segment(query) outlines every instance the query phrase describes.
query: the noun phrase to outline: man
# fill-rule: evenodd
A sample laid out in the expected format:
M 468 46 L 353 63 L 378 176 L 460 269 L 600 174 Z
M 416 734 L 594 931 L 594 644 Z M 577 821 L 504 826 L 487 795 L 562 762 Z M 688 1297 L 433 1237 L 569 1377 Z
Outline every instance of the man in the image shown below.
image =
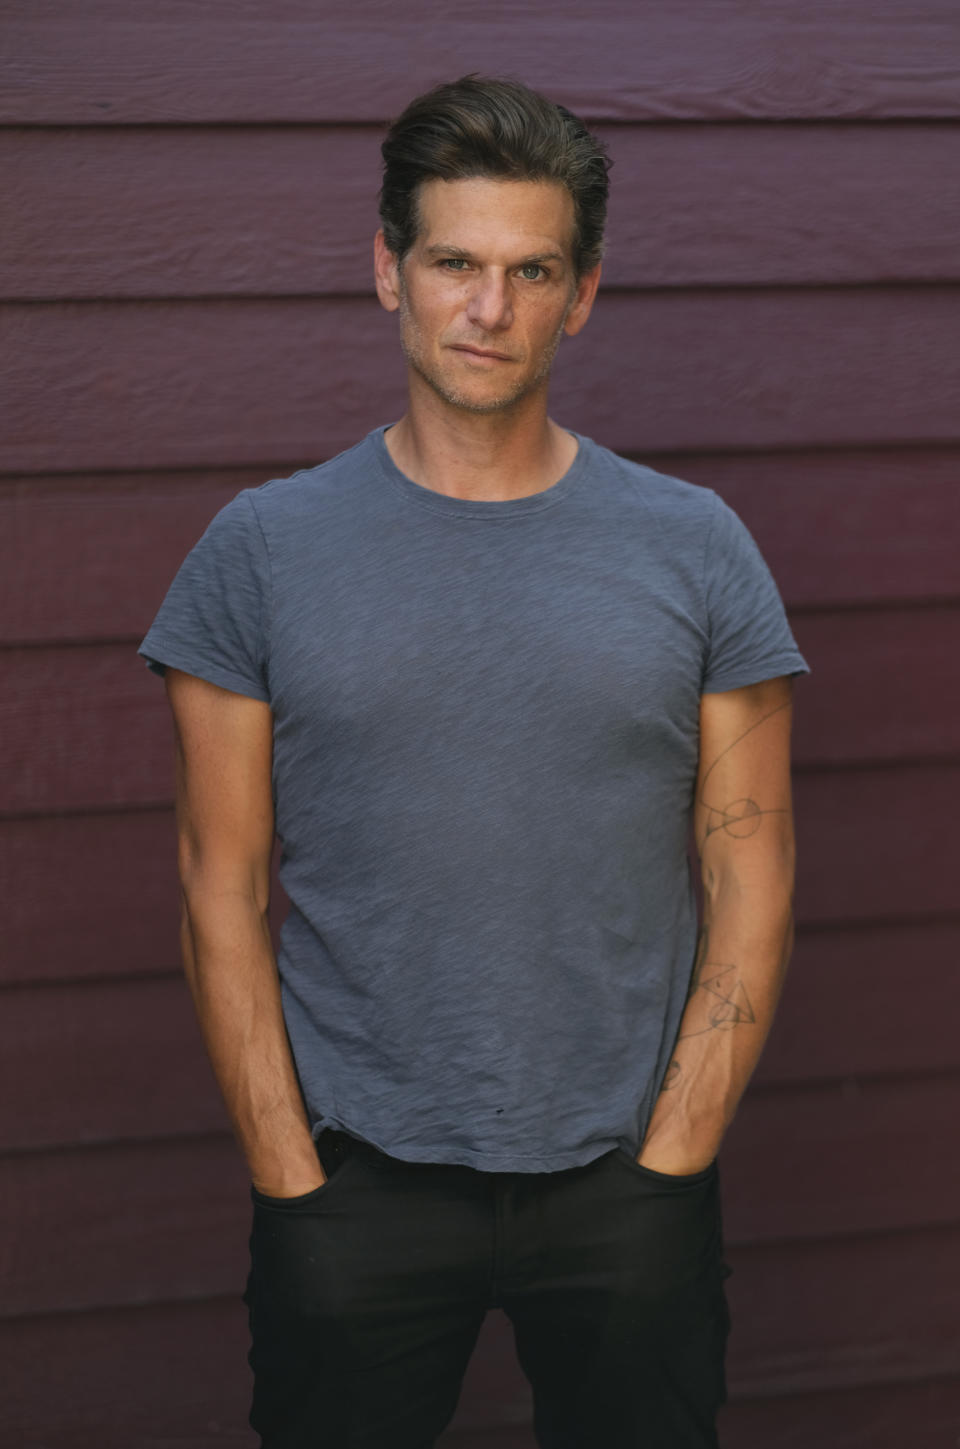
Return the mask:
M 533 1386 L 537 1442 L 548 1449 L 695 1449 L 714 1444 L 727 1324 L 715 1155 L 768 1031 L 791 939 L 792 844 L 788 754 L 791 675 L 804 671 L 773 582 L 746 530 L 715 494 L 622 459 L 547 417 L 547 381 L 558 342 L 586 325 L 599 281 L 609 162 L 579 119 L 518 84 L 469 77 L 416 99 L 388 133 L 375 264 L 379 301 L 398 318 L 410 389 L 406 414 L 325 464 L 242 493 L 220 513 L 185 562 L 140 651 L 165 676 L 176 727 L 184 958 L 205 1040 L 251 1173 L 254 1208 L 249 1285 L 255 1425 L 267 1449 L 428 1449 L 448 1422 L 485 1311 L 500 1305 L 513 1323 L 520 1362 Z M 283 842 L 282 878 L 292 903 L 275 963 L 265 918 L 274 832 Z M 698 942 L 686 850 L 691 820 L 702 861 L 705 917 Z

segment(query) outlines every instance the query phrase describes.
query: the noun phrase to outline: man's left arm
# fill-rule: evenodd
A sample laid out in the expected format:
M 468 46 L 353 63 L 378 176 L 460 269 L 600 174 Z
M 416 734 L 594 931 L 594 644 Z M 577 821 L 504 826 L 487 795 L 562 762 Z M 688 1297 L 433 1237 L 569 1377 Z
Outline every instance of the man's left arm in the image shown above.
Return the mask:
M 695 837 L 701 863 L 704 911 L 690 988 L 673 1056 L 638 1159 L 642 1165 L 670 1174 L 696 1173 L 713 1160 L 758 1059 L 771 1024 L 793 940 L 792 915 L 794 845 L 789 762 L 792 680 L 783 676 L 748 687 L 701 696 L 700 755 L 694 814 Z

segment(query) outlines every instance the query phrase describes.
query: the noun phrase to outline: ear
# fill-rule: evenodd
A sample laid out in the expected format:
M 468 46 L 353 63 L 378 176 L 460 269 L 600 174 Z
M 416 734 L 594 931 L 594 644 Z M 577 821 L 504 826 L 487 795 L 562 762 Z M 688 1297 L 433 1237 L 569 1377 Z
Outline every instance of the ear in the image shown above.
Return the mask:
M 595 267 L 584 274 L 578 281 L 573 301 L 568 312 L 564 326 L 565 333 L 571 336 L 576 335 L 584 326 L 590 314 L 599 284 L 602 268 L 600 262 Z
M 387 246 L 382 228 L 376 232 L 374 244 L 374 266 L 376 291 L 381 304 L 387 311 L 396 311 L 400 304 L 400 287 L 399 264 L 395 255 Z

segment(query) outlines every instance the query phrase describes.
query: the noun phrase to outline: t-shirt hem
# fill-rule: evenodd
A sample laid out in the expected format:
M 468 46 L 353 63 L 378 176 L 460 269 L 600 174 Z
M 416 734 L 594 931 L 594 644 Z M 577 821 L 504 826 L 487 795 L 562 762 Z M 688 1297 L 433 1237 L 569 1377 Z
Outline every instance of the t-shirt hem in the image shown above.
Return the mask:
M 810 673 L 810 667 L 800 655 L 792 653 L 773 657 L 763 663 L 720 672 L 716 675 L 708 675 L 702 686 L 702 693 L 724 692 L 786 675 L 800 675 Z
M 587 1144 L 573 1151 L 543 1154 L 519 1153 L 511 1151 L 485 1151 L 418 1144 L 407 1148 L 378 1139 L 337 1119 L 338 1127 L 380 1151 L 400 1161 L 455 1166 L 466 1166 L 483 1172 L 503 1172 L 536 1173 L 559 1171 L 587 1165 L 623 1144 L 625 1139 L 613 1136 Z M 324 1126 L 332 1125 L 329 1118 L 314 1124 L 313 1132 L 316 1137 Z
M 152 671 L 162 676 L 168 667 L 180 670 L 233 692 L 269 703 L 269 695 L 262 687 L 233 672 L 208 663 L 173 646 L 169 646 L 151 639 L 149 648 L 141 646 L 137 651 Z

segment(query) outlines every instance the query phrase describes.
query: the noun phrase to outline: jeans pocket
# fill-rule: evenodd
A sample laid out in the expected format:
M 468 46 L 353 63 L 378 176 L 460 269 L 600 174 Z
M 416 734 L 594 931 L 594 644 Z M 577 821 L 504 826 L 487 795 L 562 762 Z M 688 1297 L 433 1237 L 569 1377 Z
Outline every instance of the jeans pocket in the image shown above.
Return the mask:
M 262 1193 L 252 1185 L 250 1190 L 253 1203 L 257 1206 L 275 1211 L 291 1213 L 309 1212 L 315 1204 L 326 1198 L 334 1188 L 342 1184 L 343 1180 L 356 1165 L 358 1158 L 356 1154 L 351 1154 L 335 1168 L 327 1174 L 326 1180 L 316 1188 L 306 1193 L 290 1197 L 274 1197 Z
M 618 1148 L 615 1153 L 616 1160 L 650 1183 L 679 1190 L 700 1186 L 712 1181 L 717 1171 L 716 1158 L 704 1168 L 690 1174 L 680 1174 L 664 1173 L 640 1164 L 628 1149 Z

